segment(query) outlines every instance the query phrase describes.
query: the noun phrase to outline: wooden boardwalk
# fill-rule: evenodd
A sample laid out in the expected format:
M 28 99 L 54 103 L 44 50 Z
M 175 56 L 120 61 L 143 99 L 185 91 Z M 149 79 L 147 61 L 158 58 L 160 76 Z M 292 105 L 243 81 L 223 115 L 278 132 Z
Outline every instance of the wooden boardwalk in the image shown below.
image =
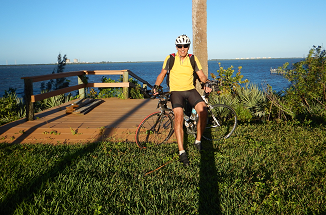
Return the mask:
M 43 112 L 35 114 L 35 121 L 27 121 L 24 119 L 9 123 L 0 127 L 0 142 L 15 143 L 45 143 L 49 144 L 68 143 L 83 143 L 107 140 L 110 141 L 124 141 L 135 142 L 135 132 L 137 127 L 144 117 L 156 110 L 157 100 L 145 99 L 126 99 L 111 98 L 102 100 L 105 101 L 85 115 L 66 114 L 66 109 L 72 102 L 66 103 L 57 107 L 52 108 Z

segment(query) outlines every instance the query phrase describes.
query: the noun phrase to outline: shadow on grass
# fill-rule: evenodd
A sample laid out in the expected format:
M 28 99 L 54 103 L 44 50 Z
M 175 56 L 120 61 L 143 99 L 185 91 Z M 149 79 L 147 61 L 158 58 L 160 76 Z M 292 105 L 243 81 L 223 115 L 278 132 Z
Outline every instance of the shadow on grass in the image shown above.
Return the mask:
M 198 210 L 199 214 L 221 214 L 220 199 L 220 194 L 218 184 L 219 178 L 217 174 L 217 168 L 215 164 L 215 159 L 214 152 L 217 151 L 213 146 L 213 142 L 202 139 L 202 143 L 203 149 L 200 154 L 201 154 L 200 163 L 200 179 L 198 187 L 199 187 L 199 197 Z M 189 141 L 184 141 L 184 148 L 193 147 L 191 143 L 187 142 Z M 184 140 L 188 140 L 188 136 L 187 132 L 184 132 Z
M 35 178 L 33 178 L 27 183 L 21 185 L 18 189 L 14 191 L 10 194 L 5 197 L 0 205 L 0 214 L 13 214 L 17 206 L 24 201 L 31 201 L 35 193 L 42 189 L 45 182 L 49 180 L 50 182 L 55 180 L 58 175 L 64 171 L 66 167 L 71 165 L 72 161 L 79 159 L 86 154 L 94 152 L 100 143 L 96 142 L 92 143 L 86 145 L 74 153 L 66 156 L 62 158 L 62 160 L 58 162 L 52 167 L 42 174 Z
M 220 195 L 218 183 L 219 179 L 217 172 L 217 168 L 216 166 L 214 153 L 217 149 L 214 149 L 212 141 L 203 141 L 203 145 L 204 149 L 201 153 L 200 166 L 200 170 L 199 193 L 199 214 L 221 214 Z
M 63 158 L 52 167 L 42 174 L 35 178 L 33 178 L 28 182 L 23 184 L 17 189 L 10 194 L 5 197 L 0 204 L 0 214 L 11 214 L 15 212 L 16 207 L 24 201 L 29 201 L 33 199 L 34 194 L 43 189 L 43 183 L 49 180 L 50 182 L 54 181 L 57 176 L 64 171 L 65 168 L 71 165 L 71 163 L 77 159 L 81 159 L 86 154 L 94 152 L 100 143 L 99 141 L 103 140 L 103 135 L 99 135 L 93 143 L 89 143 L 74 153 L 68 155 Z M 142 102 L 134 107 L 123 116 L 118 119 L 114 122 L 106 126 L 115 127 L 125 120 L 137 110 L 138 110 L 151 100 L 147 99 Z M 13 145 L 22 142 L 23 138 L 18 139 L 14 143 L 10 144 L 6 144 L 2 146 L 2 148 L 9 147 Z M 43 124 L 41 123 L 29 129 L 31 130 L 35 130 Z M 54 121 L 66 115 L 66 113 L 55 118 L 51 119 L 51 121 Z M 111 131 L 110 129 L 107 130 Z

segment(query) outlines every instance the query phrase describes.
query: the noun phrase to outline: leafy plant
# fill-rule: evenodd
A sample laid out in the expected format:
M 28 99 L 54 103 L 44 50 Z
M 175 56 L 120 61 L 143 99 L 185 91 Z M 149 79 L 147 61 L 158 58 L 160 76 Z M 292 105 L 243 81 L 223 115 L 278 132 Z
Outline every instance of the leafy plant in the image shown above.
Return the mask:
M 234 76 L 234 70 L 232 65 L 228 68 L 226 70 L 222 67 L 220 61 L 219 64 L 219 68 L 217 71 L 217 77 L 215 74 L 211 73 L 211 77 L 216 80 L 218 80 L 220 85 L 220 89 L 222 92 L 222 94 L 229 94 L 235 92 L 236 90 L 241 84 L 250 82 L 247 79 L 243 80 L 242 81 L 243 75 L 241 75 L 241 71 L 242 67 L 238 67 L 238 71 Z
M 9 91 L 5 90 L 4 96 L 0 98 L 0 125 L 5 124 L 5 123 L 19 119 L 25 116 L 26 112 L 22 98 L 17 97 L 16 91 L 17 90 L 13 88 L 9 88 Z
M 133 78 L 131 78 L 130 77 L 129 82 L 134 84 L 136 86 L 128 89 L 130 89 L 129 94 L 130 94 L 130 98 L 137 99 L 143 99 L 144 97 L 143 93 L 142 92 L 142 88 L 140 84 L 139 84 L 137 80 L 133 80 Z
M 113 88 L 109 87 L 107 88 L 99 88 L 98 98 L 108 98 L 113 97 L 124 98 L 123 92 L 122 88 L 116 88 L 118 87 Z M 129 94 L 130 98 L 135 99 L 140 99 L 144 98 L 144 94 L 143 96 L 141 85 L 137 82 L 138 81 L 131 78 L 130 77 L 129 82 L 135 85 L 135 87 L 129 88 Z M 122 81 L 122 77 L 117 81 L 114 80 L 109 78 L 103 77 L 102 78 L 102 83 L 118 83 Z
M 118 97 L 122 92 L 122 88 L 114 88 L 108 87 L 106 88 L 97 88 L 99 89 L 98 98 L 103 98 Z M 103 76 L 101 80 L 103 84 L 104 83 L 115 83 L 116 81 L 110 78 L 107 78 Z
M 39 112 L 44 110 L 50 108 L 60 105 L 72 99 L 72 97 L 71 93 L 67 94 L 63 94 L 44 99 L 44 100 L 36 102 L 35 104 L 35 108 L 36 112 Z M 69 80 L 65 78 L 60 78 L 56 79 L 52 79 L 50 80 L 45 84 L 43 81 L 41 84 L 41 93 L 44 93 L 64 88 L 69 86 Z M 57 66 L 52 73 L 52 74 L 59 73 L 63 73 L 66 63 L 67 58 L 65 54 L 62 59 L 61 54 L 59 54 L 57 58 Z
M 45 92 L 49 92 L 53 90 L 61 89 L 69 86 L 69 82 L 71 81 L 66 78 L 59 78 L 54 80 L 52 79 L 45 84 L 43 81 L 41 84 L 41 91 Z M 67 58 L 65 54 L 62 58 L 60 53 L 57 58 L 57 66 L 52 73 L 53 74 L 58 73 L 56 74 L 63 73 L 65 68 Z
M 47 98 L 40 101 L 37 101 L 35 104 L 35 108 L 36 112 L 39 112 L 47 109 L 50 108 L 58 106 L 71 100 L 72 97 L 71 94 L 66 94 L 68 95 L 62 94 L 60 95 L 59 95 Z M 44 93 L 43 91 L 42 93 Z
M 226 104 L 234 108 L 237 113 L 239 121 L 245 121 L 249 122 L 253 119 L 251 118 L 260 119 L 265 115 L 266 97 L 263 92 L 259 90 L 257 86 L 253 84 L 249 85 L 249 81 L 247 79 L 243 80 L 243 75 L 241 75 L 241 71 L 242 67 L 238 67 L 238 71 L 234 76 L 234 72 L 233 65 L 225 70 L 219 62 L 219 70 L 217 70 L 218 75 L 216 77 L 212 72 L 211 77 L 214 79 L 219 81 L 219 92 L 214 92 L 210 97 L 210 102 L 215 103 L 219 103 Z M 247 84 L 243 86 L 244 82 Z
M 267 100 L 265 95 L 263 91 L 259 90 L 258 86 L 253 84 L 248 85 L 250 84 L 247 83 L 244 87 L 238 87 L 236 91 L 236 94 L 239 100 L 239 104 L 240 102 L 245 108 L 249 109 L 251 113 L 254 117 L 261 118 L 265 115 L 265 109 Z
M 291 86 L 287 89 L 286 93 L 285 98 L 288 102 L 296 116 L 313 117 L 318 117 L 322 118 L 326 121 L 326 51 L 322 50 L 321 46 L 313 46 L 305 60 L 298 62 L 294 64 L 292 69 L 287 69 L 285 76 L 291 83 Z M 285 64 L 284 67 L 287 68 L 288 64 Z

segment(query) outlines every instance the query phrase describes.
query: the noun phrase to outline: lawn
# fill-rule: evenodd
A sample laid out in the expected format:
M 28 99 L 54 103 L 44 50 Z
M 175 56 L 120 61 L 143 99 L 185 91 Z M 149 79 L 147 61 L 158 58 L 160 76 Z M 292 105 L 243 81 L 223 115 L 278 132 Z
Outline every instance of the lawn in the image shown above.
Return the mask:
M 177 160 L 177 144 L 166 144 L 144 150 L 137 148 L 136 143 L 122 142 L 100 142 L 82 145 L 0 144 L 0 214 L 220 214 L 326 214 L 326 130 L 323 125 L 313 126 L 308 124 L 292 123 L 272 123 L 261 124 L 243 124 L 238 126 L 235 134 L 228 139 L 219 143 L 204 142 L 204 152 L 198 153 L 192 143 L 194 137 L 187 137 L 185 142 L 191 165 L 186 168 Z

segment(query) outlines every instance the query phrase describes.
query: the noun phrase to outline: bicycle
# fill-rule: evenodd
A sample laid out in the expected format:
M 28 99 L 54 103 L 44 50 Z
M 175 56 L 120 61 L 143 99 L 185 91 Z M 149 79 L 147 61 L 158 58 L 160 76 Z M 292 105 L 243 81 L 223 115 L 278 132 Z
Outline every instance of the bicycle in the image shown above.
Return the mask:
M 170 101 L 170 92 L 163 92 L 163 88 L 161 86 L 158 90 L 158 95 L 151 97 L 154 98 L 159 98 L 157 107 L 161 110 L 153 113 L 152 113 L 143 119 L 136 131 L 136 142 L 139 148 L 144 148 L 161 144 L 169 140 L 169 138 L 174 134 L 174 117 L 173 110 L 167 106 L 167 102 Z M 228 138 L 234 132 L 237 125 L 237 115 L 233 108 L 224 104 L 215 104 L 211 105 L 208 99 L 209 94 L 204 92 L 202 97 L 207 106 L 208 114 L 206 127 L 202 136 L 205 139 L 211 141 L 216 141 Z M 189 117 L 184 111 L 184 125 L 187 133 L 196 137 L 197 129 L 198 115 L 193 107 L 192 109 L 192 113 Z M 215 81 L 210 81 L 211 87 L 213 89 L 218 87 L 218 82 L 214 80 Z

